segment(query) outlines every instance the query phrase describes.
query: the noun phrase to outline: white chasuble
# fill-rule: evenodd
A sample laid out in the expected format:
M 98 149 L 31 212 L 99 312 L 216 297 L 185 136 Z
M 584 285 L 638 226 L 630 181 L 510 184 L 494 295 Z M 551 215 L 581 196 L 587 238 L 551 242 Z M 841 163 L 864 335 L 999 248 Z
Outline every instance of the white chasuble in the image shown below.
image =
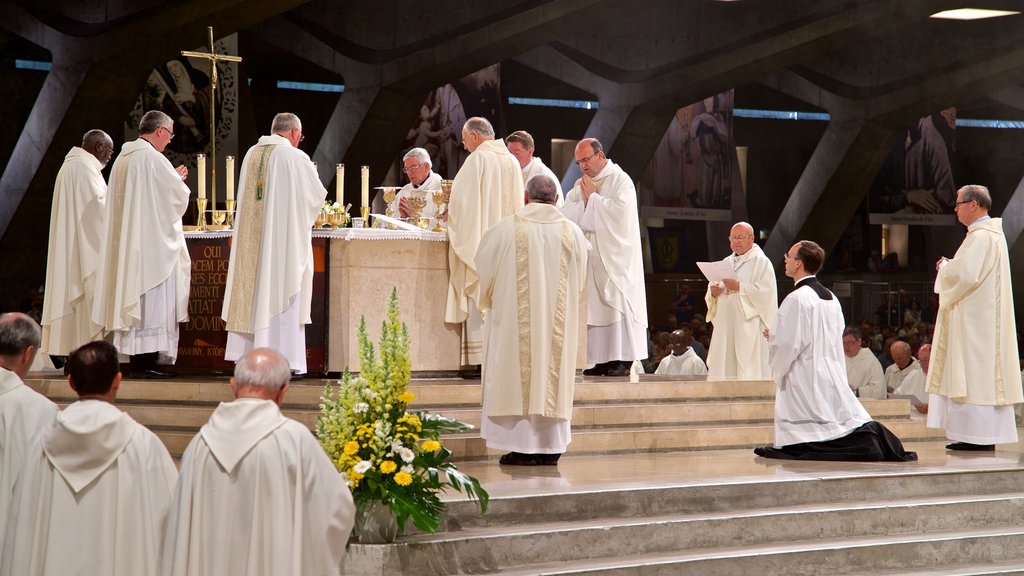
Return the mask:
M 273 576 L 289 575 L 336 576 L 354 521 L 355 508 L 349 488 L 307 427 L 282 415 L 275 402 L 248 398 L 220 404 L 186 450 L 167 519 L 160 574 L 166 576 Z
M 99 266 L 101 241 L 107 186 L 101 172 L 103 165 L 94 155 L 76 146 L 67 155 L 56 179 L 50 217 L 50 229 L 43 308 L 41 317 L 42 337 L 40 353 L 65 356 L 82 344 L 102 338 L 102 326 L 92 321 L 91 315 L 95 291 L 95 275 Z
M 829 300 L 823 299 L 808 283 L 817 281 L 813 276 L 797 282 L 797 288 L 784 299 L 770 329 L 769 345 L 770 363 L 775 375 L 776 388 L 774 444 L 776 448 L 793 444 L 831 440 L 842 437 L 872 419 L 854 395 L 848 384 L 841 338 L 845 323 L 840 303 L 833 295 Z
M 546 177 L 554 183 L 557 194 L 556 206 L 561 207 L 564 205 L 564 195 L 561 187 L 561 183 L 552 170 L 546 166 L 539 157 L 533 157 L 526 167 L 521 169 L 524 186 L 528 183 L 530 179 L 536 176 Z
M 396 218 L 400 216 L 399 205 L 402 198 L 408 198 L 418 195 L 422 195 L 425 199 L 425 204 L 419 216 L 429 218 L 437 218 L 437 206 L 434 201 L 433 192 L 442 190 L 442 177 L 432 170 L 420 185 L 415 185 L 410 182 L 401 188 L 396 194 L 395 200 L 390 206 Z
M 113 405 L 99 400 L 78 401 L 65 408 L 28 454 L 11 509 L 1 573 L 25 576 L 60 576 L 70 574 L 100 574 L 112 576 L 152 576 L 157 574 L 163 526 L 177 474 L 173 461 L 162 443 L 156 436 Z
M 729 379 L 754 380 L 772 378 L 768 357 L 768 344 L 762 333 L 771 325 L 778 308 L 778 299 L 775 272 L 771 262 L 758 245 L 754 244 L 743 256 L 734 254 L 722 260 L 731 264 L 736 272 L 740 285 L 739 292 L 723 292 L 717 298 L 712 297 L 709 289 L 705 297 L 708 308 L 706 320 L 714 325 L 707 361 L 710 379 L 716 380 Z

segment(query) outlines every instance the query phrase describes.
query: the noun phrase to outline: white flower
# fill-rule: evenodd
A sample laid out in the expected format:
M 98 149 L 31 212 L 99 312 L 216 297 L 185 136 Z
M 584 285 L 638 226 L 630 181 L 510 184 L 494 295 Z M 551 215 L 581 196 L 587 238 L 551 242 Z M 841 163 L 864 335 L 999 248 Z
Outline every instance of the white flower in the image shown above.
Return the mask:
M 372 465 L 369 461 L 364 460 L 357 463 L 354 467 L 354 471 L 360 474 L 364 474 L 370 469 Z
M 352 409 L 354 413 L 364 413 L 368 411 L 369 407 L 368 403 L 362 402 L 358 402 L 354 404 Z
M 413 450 L 403 447 L 401 447 L 395 450 L 400 456 L 403 462 L 409 463 L 413 461 L 415 454 Z
M 414 470 L 413 466 L 408 464 L 401 467 L 400 470 L 409 474 L 413 474 Z

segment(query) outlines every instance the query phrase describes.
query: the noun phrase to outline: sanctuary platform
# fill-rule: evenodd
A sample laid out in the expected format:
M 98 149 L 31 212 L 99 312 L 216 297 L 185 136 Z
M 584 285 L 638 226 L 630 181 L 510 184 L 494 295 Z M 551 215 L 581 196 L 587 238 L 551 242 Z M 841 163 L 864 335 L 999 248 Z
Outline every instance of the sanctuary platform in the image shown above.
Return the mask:
M 511 467 L 497 465 L 498 452 L 490 451 L 476 432 L 449 436 L 444 443 L 455 452 L 460 469 L 479 478 L 492 496 L 489 512 L 482 517 L 458 494 L 451 494 L 441 531 L 432 535 L 409 532 L 390 545 L 350 545 L 341 573 L 348 575 L 551 574 L 661 575 L 942 574 L 983 574 L 1024 573 L 1024 466 L 1019 445 L 999 446 L 995 453 L 948 453 L 941 431 L 927 429 L 907 400 L 863 400 L 868 411 L 897 434 L 921 459 L 910 463 L 837 463 L 776 461 L 754 457 L 752 447 L 771 443 L 774 387 L 770 381 L 711 382 L 646 376 L 634 385 L 621 378 L 585 378 L 576 383 L 572 444 L 557 467 Z M 123 381 L 118 406 L 155 431 L 177 458 L 219 401 L 232 399 L 227 377 L 187 380 Z M 413 405 L 479 425 L 481 393 L 479 381 L 416 378 L 409 387 L 416 397 Z M 313 427 L 323 381 L 294 382 L 285 398 L 284 413 Z M 62 404 L 72 401 L 72 393 L 60 375 L 31 374 L 27 383 Z

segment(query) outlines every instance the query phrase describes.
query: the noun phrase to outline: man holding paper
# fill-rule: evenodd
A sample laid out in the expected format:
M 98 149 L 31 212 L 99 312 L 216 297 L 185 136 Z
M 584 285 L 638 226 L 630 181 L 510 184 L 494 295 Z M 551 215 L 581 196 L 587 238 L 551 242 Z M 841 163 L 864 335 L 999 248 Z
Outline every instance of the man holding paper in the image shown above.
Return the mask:
M 768 344 L 762 334 L 771 324 L 778 309 L 777 289 L 775 275 L 771 262 L 755 242 L 753 227 L 741 221 L 731 228 L 729 239 L 733 253 L 718 263 L 719 268 L 727 266 L 735 273 L 731 278 L 726 273 L 721 279 L 709 277 L 710 282 L 706 297 L 708 312 L 706 318 L 714 327 L 707 360 L 709 380 L 734 379 L 755 380 L 772 378 L 768 356 Z

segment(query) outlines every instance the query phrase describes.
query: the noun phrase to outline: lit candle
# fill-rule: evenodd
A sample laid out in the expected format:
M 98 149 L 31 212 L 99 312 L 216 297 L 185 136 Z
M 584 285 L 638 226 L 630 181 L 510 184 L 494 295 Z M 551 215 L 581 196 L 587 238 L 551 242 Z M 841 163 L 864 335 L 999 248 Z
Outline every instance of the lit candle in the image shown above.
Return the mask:
M 341 203 L 343 201 L 344 183 L 345 168 L 344 164 L 337 164 L 336 175 L 336 197 L 337 202 Z
M 235 198 L 234 194 L 235 190 L 234 173 L 234 162 L 235 160 L 234 156 L 226 156 L 226 173 L 225 177 L 226 181 L 226 199 L 233 201 Z
M 361 166 L 361 207 L 369 207 L 369 170 L 368 166 Z
M 198 193 L 197 197 L 200 199 L 206 199 L 206 158 L 205 154 L 197 154 L 197 189 Z

